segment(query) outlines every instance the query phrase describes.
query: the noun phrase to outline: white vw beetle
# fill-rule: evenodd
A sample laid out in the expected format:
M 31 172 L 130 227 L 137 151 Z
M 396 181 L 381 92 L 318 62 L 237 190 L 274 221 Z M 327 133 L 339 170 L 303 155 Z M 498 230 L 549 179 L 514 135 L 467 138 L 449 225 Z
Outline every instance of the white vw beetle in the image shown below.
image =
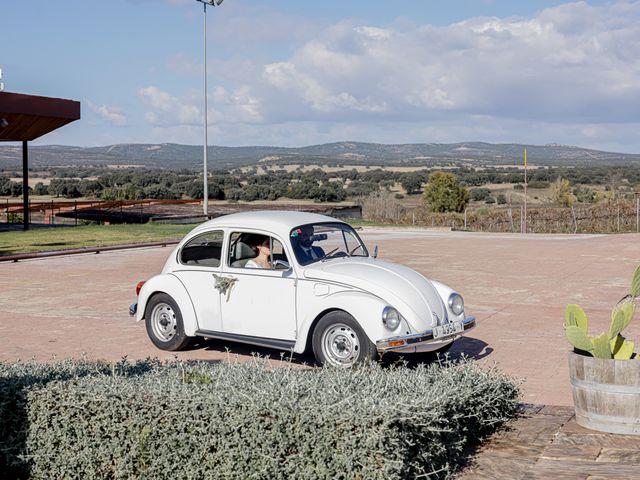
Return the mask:
M 206 337 L 240 342 L 301 353 L 311 348 L 320 365 L 348 366 L 377 358 L 379 353 L 393 351 L 407 353 L 445 351 L 460 334 L 475 326 L 475 317 L 465 317 L 462 297 L 447 286 L 426 278 L 408 267 L 379 260 L 371 256 L 355 230 L 347 224 L 330 217 L 316 214 L 285 211 L 259 211 L 222 216 L 198 226 L 183 239 L 170 256 L 160 274 L 137 286 L 138 302 L 130 306 L 130 312 L 139 321 L 144 319 L 150 340 L 160 349 L 173 351 L 183 349 L 192 337 Z

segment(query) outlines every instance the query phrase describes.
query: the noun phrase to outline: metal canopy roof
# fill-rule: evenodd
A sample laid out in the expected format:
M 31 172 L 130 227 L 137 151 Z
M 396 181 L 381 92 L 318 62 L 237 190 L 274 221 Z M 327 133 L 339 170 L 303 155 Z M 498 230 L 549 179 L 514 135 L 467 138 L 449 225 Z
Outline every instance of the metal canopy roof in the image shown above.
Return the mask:
M 80 119 L 80 102 L 70 100 L 30 95 L 16 93 L 0 92 L 0 141 L 31 141 L 76 120 Z
M 28 142 L 38 138 L 80 118 L 80 102 L 70 100 L 30 95 L 5 92 L 0 92 L 0 141 L 17 141 L 22 142 L 23 158 L 23 220 L 24 231 L 29 229 L 29 191 Z

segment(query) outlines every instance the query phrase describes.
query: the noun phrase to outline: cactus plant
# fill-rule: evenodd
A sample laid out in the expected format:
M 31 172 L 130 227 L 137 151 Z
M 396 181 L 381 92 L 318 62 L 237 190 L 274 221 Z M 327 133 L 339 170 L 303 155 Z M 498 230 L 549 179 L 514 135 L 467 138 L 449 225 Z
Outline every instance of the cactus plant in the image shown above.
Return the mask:
M 623 298 L 612 310 L 612 319 L 609 331 L 596 337 L 588 336 L 588 321 L 586 313 L 580 306 L 573 304 L 566 305 L 565 318 L 564 326 L 567 339 L 578 353 L 599 358 L 612 359 L 621 359 L 640 358 L 639 354 L 634 354 L 634 343 L 625 339 L 621 333 L 630 323 L 635 313 L 635 301 L 640 295 L 640 266 L 635 269 L 632 279 L 630 293 Z

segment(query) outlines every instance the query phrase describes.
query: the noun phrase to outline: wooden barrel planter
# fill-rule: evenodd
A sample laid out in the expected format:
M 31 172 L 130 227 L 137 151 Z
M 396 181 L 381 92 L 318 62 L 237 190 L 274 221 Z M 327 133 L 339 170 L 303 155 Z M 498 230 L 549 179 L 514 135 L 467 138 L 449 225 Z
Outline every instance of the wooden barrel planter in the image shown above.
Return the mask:
M 640 435 L 640 359 L 625 360 L 601 359 L 577 354 L 570 352 L 569 357 L 570 376 L 575 410 L 576 420 L 579 425 L 594 430 L 611 433 Z

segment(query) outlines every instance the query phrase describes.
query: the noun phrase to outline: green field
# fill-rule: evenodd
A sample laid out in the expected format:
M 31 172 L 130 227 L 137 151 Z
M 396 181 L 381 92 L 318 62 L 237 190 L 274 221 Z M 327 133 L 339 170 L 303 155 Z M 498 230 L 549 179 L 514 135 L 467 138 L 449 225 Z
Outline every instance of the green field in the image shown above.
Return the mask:
M 62 250 L 79 248 L 166 241 L 179 240 L 198 224 L 186 224 L 182 225 L 149 223 L 145 224 L 97 225 L 70 227 L 38 228 L 27 231 L 18 231 L 0 232 L 0 256 L 21 253 Z M 384 222 L 350 219 L 346 221 L 355 227 L 362 226 L 383 226 Z
M 0 232 L 0 255 L 6 255 L 27 252 L 45 251 L 124 244 L 177 240 L 181 238 L 196 225 L 143 224 L 141 225 L 97 225 L 73 227 L 40 228 L 27 231 Z

